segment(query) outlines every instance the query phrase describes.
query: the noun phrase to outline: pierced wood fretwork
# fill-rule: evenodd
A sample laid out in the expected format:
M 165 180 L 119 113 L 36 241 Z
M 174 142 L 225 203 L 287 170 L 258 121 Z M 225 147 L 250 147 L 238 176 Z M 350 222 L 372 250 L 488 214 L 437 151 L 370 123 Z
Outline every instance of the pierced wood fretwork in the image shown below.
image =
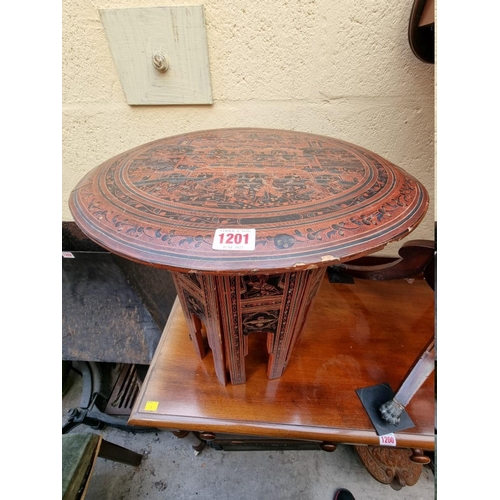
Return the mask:
M 325 273 L 325 267 L 316 269 L 268 275 L 222 276 L 203 274 L 173 273 L 175 283 L 180 301 L 188 326 L 189 334 L 199 358 L 204 358 L 208 346 L 211 350 L 218 380 L 224 385 L 229 381 L 233 384 L 240 384 L 246 382 L 245 365 L 245 357 L 248 352 L 247 336 L 253 333 L 267 333 L 267 346 L 269 357 L 267 374 L 269 379 L 279 378 L 285 370 L 293 349 L 303 329 L 308 312 L 317 294 L 320 284 Z

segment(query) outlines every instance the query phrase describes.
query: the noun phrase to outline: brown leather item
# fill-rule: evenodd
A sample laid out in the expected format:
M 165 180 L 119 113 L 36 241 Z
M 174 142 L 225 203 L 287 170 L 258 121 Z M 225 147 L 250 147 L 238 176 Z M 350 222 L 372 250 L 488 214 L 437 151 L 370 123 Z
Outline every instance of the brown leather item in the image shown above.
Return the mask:
M 434 8 L 434 0 L 414 0 L 410 16 L 408 34 L 409 43 L 412 51 L 417 58 L 426 63 L 434 64 L 435 54 L 435 31 Z

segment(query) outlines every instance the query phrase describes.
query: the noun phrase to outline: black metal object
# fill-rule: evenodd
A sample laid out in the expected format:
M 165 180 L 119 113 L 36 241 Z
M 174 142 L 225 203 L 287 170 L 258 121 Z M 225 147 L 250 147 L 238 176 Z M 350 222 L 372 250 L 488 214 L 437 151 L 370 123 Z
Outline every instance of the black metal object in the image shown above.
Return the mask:
M 79 425 L 83 424 L 95 429 L 102 429 L 105 425 L 127 431 L 140 432 L 147 432 L 156 431 L 157 429 L 149 427 L 131 426 L 127 424 L 129 413 L 125 411 L 120 415 L 114 415 L 106 413 L 106 408 L 110 401 L 112 394 L 122 393 L 128 396 L 130 391 L 121 391 L 123 380 L 122 374 L 124 370 L 130 372 L 130 366 L 124 365 L 115 366 L 107 363 L 73 362 L 74 369 L 82 376 L 82 389 L 79 406 L 69 409 L 67 415 L 67 421 L 62 428 L 62 433 L 66 434 Z M 133 405 L 135 398 L 127 403 L 129 408 Z M 118 379 L 113 375 L 119 369 Z
M 416 426 L 404 409 L 400 417 L 400 421 L 398 425 L 394 425 L 383 419 L 379 408 L 386 402 L 392 400 L 394 393 L 389 384 L 385 383 L 373 386 L 355 390 L 362 403 L 375 429 L 378 436 L 402 431 L 406 429 Z

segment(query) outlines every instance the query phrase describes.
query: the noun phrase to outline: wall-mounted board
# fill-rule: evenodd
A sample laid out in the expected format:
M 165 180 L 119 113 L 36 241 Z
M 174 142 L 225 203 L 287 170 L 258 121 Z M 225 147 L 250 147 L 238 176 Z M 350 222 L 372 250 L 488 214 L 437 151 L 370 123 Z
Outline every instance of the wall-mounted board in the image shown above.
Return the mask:
M 207 41 L 203 5 L 143 8 L 109 9 L 100 10 L 101 19 L 103 23 L 110 48 L 128 104 L 137 105 L 213 104 L 212 98 Z

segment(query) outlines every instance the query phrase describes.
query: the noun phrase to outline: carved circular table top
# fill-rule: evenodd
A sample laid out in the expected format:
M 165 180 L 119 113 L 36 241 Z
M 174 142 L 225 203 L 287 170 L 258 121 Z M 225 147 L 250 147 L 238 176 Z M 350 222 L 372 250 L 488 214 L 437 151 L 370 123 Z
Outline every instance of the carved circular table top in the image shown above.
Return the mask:
M 176 271 L 195 271 L 213 273 L 260 273 L 335 264 L 377 251 L 389 243 L 405 236 L 419 224 L 428 209 L 428 194 L 422 184 L 403 170 L 374 153 L 353 144 L 323 136 L 297 132 L 268 129 L 239 128 L 200 131 L 157 140 L 118 155 L 92 170 L 80 181 L 71 194 L 69 204 L 76 223 L 91 239 L 112 252 L 135 261 Z M 222 228 L 239 229 L 255 229 L 255 248 L 251 250 L 222 250 L 212 248 L 215 231 Z

